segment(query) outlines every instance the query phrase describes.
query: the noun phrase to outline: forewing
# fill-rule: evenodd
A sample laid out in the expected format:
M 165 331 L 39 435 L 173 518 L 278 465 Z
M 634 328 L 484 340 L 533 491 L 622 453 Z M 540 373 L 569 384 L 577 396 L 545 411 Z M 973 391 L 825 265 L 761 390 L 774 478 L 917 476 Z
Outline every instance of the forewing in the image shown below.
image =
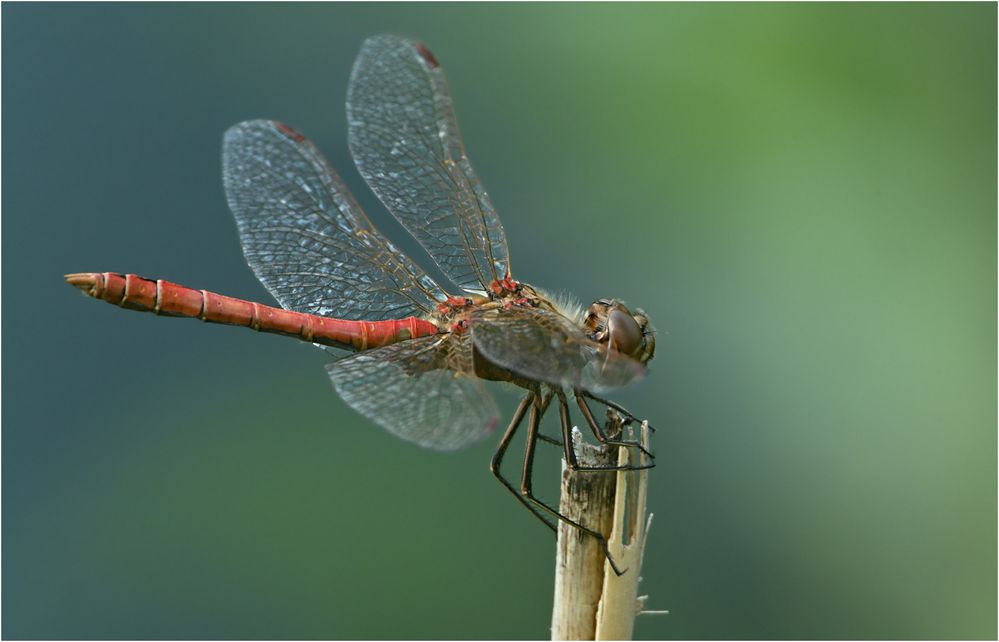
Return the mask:
M 434 281 L 379 233 L 317 148 L 290 127 L 273 121 L 259 120 L 240 123 L 226 131 L 223 148 L 224 184 L 229 205 L 236 219 L 244 255 L 257 277 L 284 308 L 336 318 L 377 320 L 427 314 L 446 295 Z
M 470 325 L 475 346 L 486 359 L 526 378 L 571 388 L 598 392 L 623 386 L 641 377 L 645 369 L 638 361 L 590 340 L 572 321 L 557 313 L 535 308 L 512 307 L 487 310 L 473 316 Z
M 398 36 L 380 35 L 365 40 L 354 66 L 350 81 L 347 104 L 350 149 L 360 173 L 387 208 L 425 248 L 446 275 L 458 286 L 472 292 L 486 291 L 493 280 L 509 274 L 508 249 L 501 222 L 465 153 L 445 76 L 435 58 L 422 44 Z
M 494 401 L 479 379 L 474 376 L 472 343 L 468 335 L 444 335 L 410 340 L 353 355 L 327 365 L 327 370 L 338 393 L 355 410 L 397 436 L 425 447 L 440 450 L 455 450 L 469 445 L 487 435 L 496 425 L 498 412 Z

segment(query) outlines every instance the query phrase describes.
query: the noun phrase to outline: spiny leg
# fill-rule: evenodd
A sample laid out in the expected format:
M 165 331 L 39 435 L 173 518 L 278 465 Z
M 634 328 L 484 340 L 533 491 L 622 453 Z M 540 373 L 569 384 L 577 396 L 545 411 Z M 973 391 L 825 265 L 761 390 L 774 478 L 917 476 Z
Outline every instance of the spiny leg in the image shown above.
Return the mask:
M 655 459 L 655 455 L 648 451 L 639 441 L 610 439 L 606 434 L 603 429 L 595 419 L 585 399 L 579 391 L 574 395 L 581 412 L 597 440 L 604 444 L 632 447 L 637 448 L 649 458 Z
M 507 449 L 514 435 L 522 422 L 528 408 L 533 406 L 535 392 L 528 392 L 515 411 L 513 418 L 505 432 L 490 462 L 490 471 L 531 513 L 551 529 L 557 533 L 555 525 L 551 522 L 534 506 L 525 499 L 522 495 L 501 473 L 501 464 Z
M 623 416 L 629 421 L 639 424 L 644 422 L 622 406 L 612 401 L 598 397 L 587 391 L 583 390 L 579 390 L 577 394 L 590 399 L 616 411 Z M 646 425 L 651 432 L 655 432 L 655 428 L 650 425 Z
M 538 439 L 543 442 L 559 447 L 563 447 L 563 441 L 538 433 Z
M 571 423 L 569 417 L 569 407 L 564 393 L 558 389 L 557 394 L 559 401 L 560 420 L 564 443 L 564 451 L 566 460 L 569 467 L 576 471 L 614 471 L 623 470 L 627 471 L 649 469 L 655 466 L 654 461 L 647 464 L 634 465 L 588 466 L 582 466 L 578 463 L 571 439 Z
M 553 390 L 549 389 L 542 400 L 541 414 L 544 415 L 552 399 L 554 394 Z M 563 442 L 557 439 L 545 435 L 539 432 L 538 435 L 539 440 L 559 447 L 563 447 Z
M 522 495 L 542 509 L 560 520 L 596 538 L 605 556 L 616 575 L 620 576 L 625 572 L 618 568 L 610 553 L 606 539 L 603 535 L 567 517 L 534 496 L 532 487 L 533 462 L 535 447 L 537 442 L 539 425 L 543 413 L 540 397 L 536 397 L 536 402 L 532 407 L 528 425 L 528 433 L 525 451 L 521 491 Z M 568 435 L 563 432 L 563 438 L 565 442 L 571 444 Z

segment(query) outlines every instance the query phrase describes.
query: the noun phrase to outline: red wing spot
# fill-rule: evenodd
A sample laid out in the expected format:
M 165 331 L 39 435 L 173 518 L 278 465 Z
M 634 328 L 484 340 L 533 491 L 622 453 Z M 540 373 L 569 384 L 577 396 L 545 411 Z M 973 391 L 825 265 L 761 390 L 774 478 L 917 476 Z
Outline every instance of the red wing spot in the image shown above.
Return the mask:
M 292 127 L 279 122 L 274 123 L 278 131 L 293 141 L 301 143 L 305 141 L 305 137 Z
M 435 68 L 439 67 L 439 63 L 427 47 L 421 43 L 415 43 L 415 48 L 420 55 L 427 63 L 431 68 Z

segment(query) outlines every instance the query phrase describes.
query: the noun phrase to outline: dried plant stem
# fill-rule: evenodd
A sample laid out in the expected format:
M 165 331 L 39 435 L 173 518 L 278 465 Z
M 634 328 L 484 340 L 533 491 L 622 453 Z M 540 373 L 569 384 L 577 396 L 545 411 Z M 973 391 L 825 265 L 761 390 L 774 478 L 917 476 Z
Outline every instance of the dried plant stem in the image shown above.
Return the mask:
M 607 539 L 609 549 L 623 575 L 617 576 L 611 568 L 597 539 L 568 524 L 559 523 L 556 565 L 556 578 L 552 625 L 552 640 L 631 639 L 634 619 L 640 609 L 637 591 L 647 524 L 645 505 L 648 471 L 591 472 L 570 470 L 563 461 L 562 491 L 560 509 L 564 515 L 604 535 Z M 603 466 L 628 463 L 630 454 L 636 449 L 583 444 L 578 430 L 573 429 L 573 446 L 581 466 Z M 620 418 L 609 413 L 608 434 L 620 429 Z M 647 426 L 642 424 L 642 442 L 647 446 Z M 636 457 L 636 464 L 645 459 Z
M 602 593 L 596 619 L 596 640 L 631 640 L 635 618 L 644 606 L 645 599 L 638 596 L 638 589 L 647 533 L 651 525 L 652 515 L 647 513 L 648 470 L 634 471 L 618 471 L 617 477 L 613 526 L 608 543 L 609 551 L 620 568 L 629 570 L 619 577 L 610 568 L 609 563 L 605 569 Z M 630 449 L 620 448 L 618 461 L 619 465 L 627 465 L 636 451 Z M 648 449 L 648 422 L 643 422 L 641 429 L 641 443 Z M 645 457 L 633 457 L 642 462 Z
M 605 555 L 597 539 L 566 523 L 560 521 L 558 528 L 555 589 L 551 636 L 553 640 L 595 640 L 596 614 L 602 591 Z M 563 459 L 560 511 L 567 517 L 605 535 L 609 534 L 612 526 L 616 479 L 614 472 L 591 472 L 571 470 Z M 595 446 L 582 442 L 578 429 L 574 429 L 572 434 L 577 460 L 581 466 L 606 466 L 614 463 L 613 448 Z

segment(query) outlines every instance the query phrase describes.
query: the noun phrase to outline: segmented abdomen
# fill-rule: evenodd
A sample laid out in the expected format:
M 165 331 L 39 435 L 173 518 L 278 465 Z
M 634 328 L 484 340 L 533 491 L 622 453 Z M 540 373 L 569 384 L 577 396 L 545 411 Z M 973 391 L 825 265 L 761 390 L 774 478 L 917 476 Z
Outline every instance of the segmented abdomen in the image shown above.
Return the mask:
M 439 333 L 437 326 L 431 322 L 415 317 L 371 322 L 330 318 L 278 308 L 187 287 L 161 280 L 148 279 L 132 274 L 124 275 L 110 272 L 66 274 L 66 280 L 89 295 L 131 310 L 152 312 L 159 315 L 199 318 L 207 322 L 248 327 L 258 331 L 292 336 L 308 342 L 348 349 L 361 350 L 385 346 L 404 340 Z

